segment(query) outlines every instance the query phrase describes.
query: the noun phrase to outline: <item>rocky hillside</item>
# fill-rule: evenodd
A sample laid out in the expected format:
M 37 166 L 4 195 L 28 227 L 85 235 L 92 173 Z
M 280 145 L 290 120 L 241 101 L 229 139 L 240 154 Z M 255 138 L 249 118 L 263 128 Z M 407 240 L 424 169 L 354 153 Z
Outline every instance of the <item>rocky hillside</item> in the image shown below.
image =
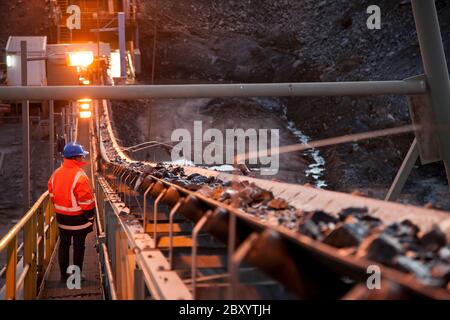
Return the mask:
M 0 19 L 1 23 L 0 34 L 0 47 L 4 49 L 9 36 L 13 35 L 18 36 L 40 36 L 47 35 L 48 31 L 48 14 L 46 10 L 46 0 L 8 0 L 6 1 L 0 1 Z
M 152 68 L 153 26 L 157 23 L 157 37 L 155 73 L 157 83 L 228 82 L 281 82 L 403 79 L 423 72 L 410 1 L 392 1 L 382 0 L 375 2 L 381 9 L 381 30 L 367 30 L 367 8 L 373 1 L 326 0 L 320 1 L 270 0 L 225 1 L 215 0 L 157 1 L 141 1 L 142 12 L 140 19 L 142 46 L 145 71 L 140 81 L 149 82 Z M 347 97 L 325 98 L 306 98 L 272 99 L 280 107 L 271 111 L 280 114 L 286 107 L 289 120 L 313 139 L 318 139 L 402 125 L 411 122 L 405 97 L 373 97 L 353 98 Z M 321 149 L 326 159 L 325 179 L 330 189 L 345 191 L 357 190 L 374 197 L 383 197 L 412 141 L 412 134 Z M 415 169 L 406 190 L 405 201 L 420 203 L 431 202 L 437 206 L 450 207 L 441 200 L 440 192 L 446 194 L 447 187 L 442 164 L 433 164 Z M 446 51 L 450 49 L 450 2 L 439 0 L 436 2 Z

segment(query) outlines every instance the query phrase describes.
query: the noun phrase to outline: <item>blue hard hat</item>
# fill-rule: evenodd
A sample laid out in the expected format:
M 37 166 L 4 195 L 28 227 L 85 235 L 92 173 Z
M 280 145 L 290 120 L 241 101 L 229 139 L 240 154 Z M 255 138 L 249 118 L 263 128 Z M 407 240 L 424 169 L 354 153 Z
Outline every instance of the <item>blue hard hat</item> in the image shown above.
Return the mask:
M 71 143 L 66 144 L 63 150 L 63 157 L 66 158 L 70 158 L 79 156 L 83 156 L 84 157 L 90 153 L 86 151 L 85 151 L 81 145 L 75 142 Z

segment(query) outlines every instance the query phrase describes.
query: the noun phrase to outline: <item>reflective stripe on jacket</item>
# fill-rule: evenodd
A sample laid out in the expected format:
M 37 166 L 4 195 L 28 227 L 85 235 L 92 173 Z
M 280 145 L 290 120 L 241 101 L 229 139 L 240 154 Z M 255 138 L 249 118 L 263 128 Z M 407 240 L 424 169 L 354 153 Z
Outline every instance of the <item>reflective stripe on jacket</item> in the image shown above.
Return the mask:
M 88 232 L 92 231 L 93 225 L 93 220 L 94 219 L 90 220 L 86 217 L 86 213 L 82 214 L 83 215 L 72 216 L 56 213 L 56 217 L 58 224 L 59 228 L 73 232 Z
M 59 214 L 71 216 L 75 216 L 83 214 L 83 211 L 87 211 L 92 210 L 95 206 L 95 199 L 86 174 L 81 168 L 79 163 L 74 160 L 64 159 L 63 165 L 60 167 L 53 173 L 48 182 L 48 188 L 50 196 L 54 204 L 55 210 Z

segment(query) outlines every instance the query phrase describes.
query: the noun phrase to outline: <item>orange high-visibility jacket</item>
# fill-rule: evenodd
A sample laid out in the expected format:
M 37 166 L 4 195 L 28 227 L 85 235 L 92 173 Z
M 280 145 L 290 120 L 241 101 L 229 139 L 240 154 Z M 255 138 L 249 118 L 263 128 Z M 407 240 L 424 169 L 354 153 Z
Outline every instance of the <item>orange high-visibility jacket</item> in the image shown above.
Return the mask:
M 54 204 L 55 210 L 57 213 L 70 216 L 76 216 L 84 213 L 82 212 L 92 210 L 95 206 L 94 196 L 87 176 L 83 170 L 75 160 L 64 159 L 63 165 L 60 167 L 53 173 L 48 182 L 48 188 L 50 196 Z

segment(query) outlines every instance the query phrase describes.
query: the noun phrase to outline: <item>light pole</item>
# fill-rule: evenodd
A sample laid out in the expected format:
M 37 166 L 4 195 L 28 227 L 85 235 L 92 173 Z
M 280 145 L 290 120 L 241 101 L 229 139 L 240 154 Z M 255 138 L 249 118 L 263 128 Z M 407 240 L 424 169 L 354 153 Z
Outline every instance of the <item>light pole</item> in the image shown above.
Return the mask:
M 23 100 L 22 105 L 22 121 L 23 147 L 22 145 L 23 153 L 22 169 L 23 175 L 23 202 L 24 212 L 28 211 L 30 204 L 30 144 L 29 111 L 29 100 Z M 28 81 L 27 77 L 28 69 L 27 42 L 25 41 L 20 41 L 21 53 L 21 86 L 28 86 Z

